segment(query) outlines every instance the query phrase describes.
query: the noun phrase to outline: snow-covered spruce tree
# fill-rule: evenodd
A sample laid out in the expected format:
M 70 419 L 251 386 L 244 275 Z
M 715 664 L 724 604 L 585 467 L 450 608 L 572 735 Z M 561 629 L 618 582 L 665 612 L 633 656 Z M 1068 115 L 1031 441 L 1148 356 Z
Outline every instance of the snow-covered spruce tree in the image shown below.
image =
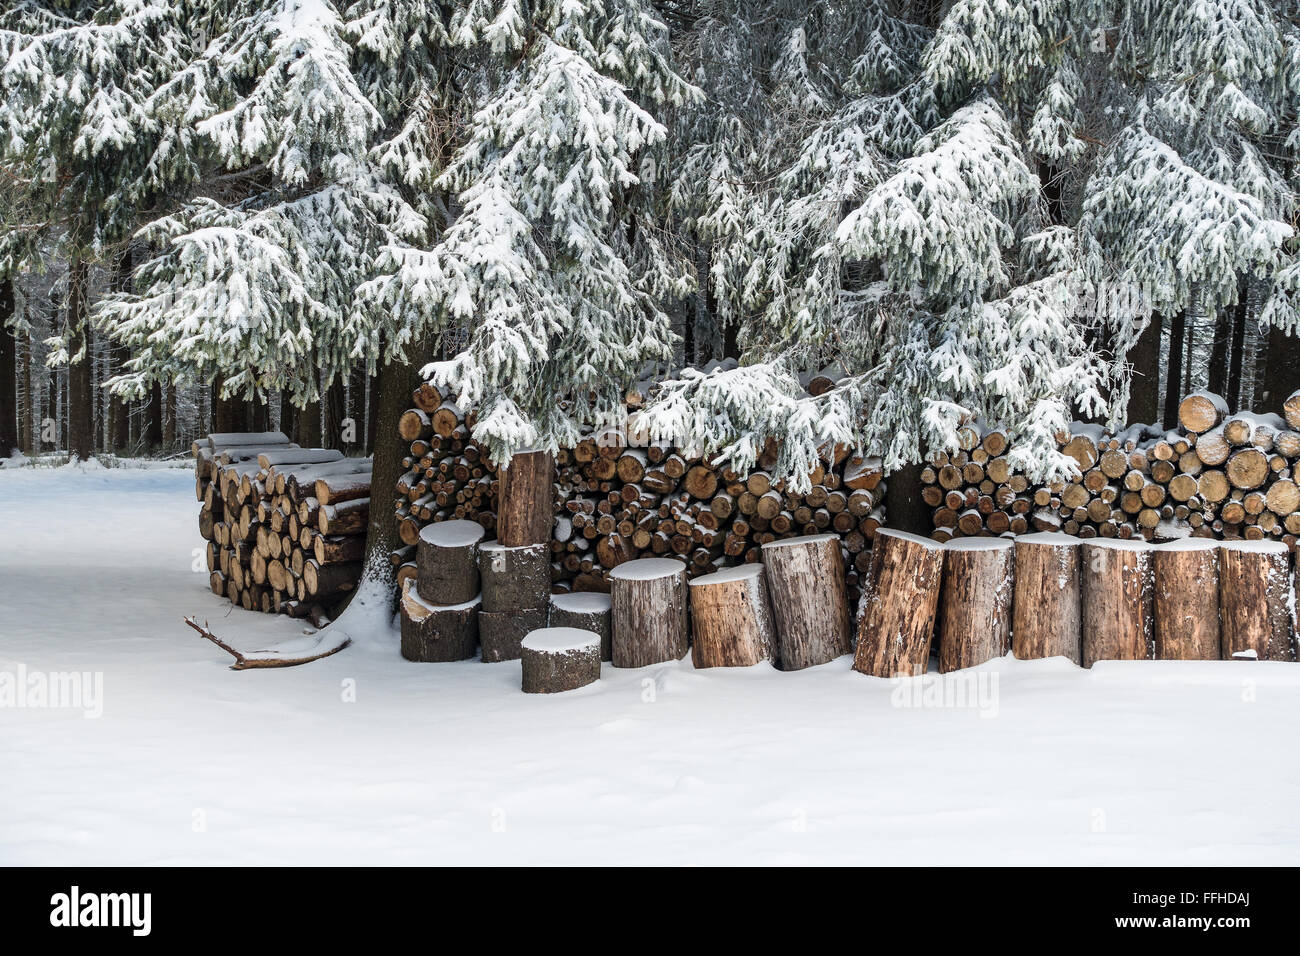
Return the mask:
M 136 211 L 184 175 L 164 148 L 145 106 L 152 93 L 184 60 L 193 38 L 183 26 L 187 5 L 151 0 L 114 0 L 108 3 L 73 0 L 28 1 L 7 6 L 0 18 L 0 87 L 7 104 L 0 121 L 0 160 L 9 174 L 9 186 L 23 192 L 24 198 L 7 206 L 23 212 L 16 221 L 6 221 L 5 268 L 11 271 L 40 265 L 34 258 L 38 237 L 57 240 L 57 252 L 69 262 L 65 326 L 51 350 L 51 363 L 70 363 L 68 447 L 72 455 L 87 459 L 94 449 L 86 296 L 90 264 L 128 236 L 136 223 Z

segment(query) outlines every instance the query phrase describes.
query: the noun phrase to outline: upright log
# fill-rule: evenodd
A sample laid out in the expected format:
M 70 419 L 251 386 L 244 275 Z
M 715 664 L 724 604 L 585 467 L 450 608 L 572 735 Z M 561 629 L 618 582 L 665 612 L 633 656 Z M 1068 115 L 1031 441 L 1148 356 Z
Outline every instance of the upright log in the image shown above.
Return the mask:
M 777 636 L 777 659 L 782 670 L 794 670 L 825 663 L 851 651 L 851 621 L 839 537 L 833 533 L 793 537 L 764 543 L 761 547 L 761 556 L 766 572 Z
M 554 693 L 568 691 L 594 682 L 600 678 L 600 637 L 595 633 L 567 627 L 549 627 L 533 631 L 522 641 L 521 652 L 522 690 L 526 693 Z
M 486 531 L 479 523 L 465 520 L 453 520 L 431 524 L 421 531 L 417 548 L 420 594 L 426 601 L 441 605 L 457 605 L 473 599 L 479 592 L 480 585 L 477 561 L 477 548 Z
M 405 659 L 420 662 L 447 662 L 473 658 L 476 654 L 478 639 L 477 627 L 479 601 L 477 597 L 463 604 L 440 606 L 429 604 L 421 598 L 415 581 L 405 580 L 400 605 L 401 629 L 401 652 Z
M 550 554 L 546 544 L 534 544 L 508 548 L 494 539 L 478 546 L 478 559 L 484 611 L 491 613 L 547 608 L 550 591 Z
M 500 472 L 500 487 L 497 517 L 497 534 L 500 542 L 505 548 L 548 543 L 554 519 L 554 460 L 548 452 L 535 450 L 524 450 L 512 456 L 509 466 Z
M 1275 541 L 1222 541 L 1220 551 L 1220 584 L 1222 655 L 1224 659 L 1293 660 L 1295 655 L 1292 641 L 1294 586 L 1290 571 L 1290 553 L 1285 544 Z
M 636 667 L 682 659 L 688 648 L 687 602 L 685 564 L 679 560 L 664 558 L 647 558 L 626 562 L 610 572 L 612 619 L 612 664 L 617 667 Z
M 519 659 L 521 642 L 531 632 L 547 626 L 547 607 L 539 608 L 493 612 L 481 610 L 478 616 L 478 634 L 482 661 L 488 663 Z
M 763 565 L 755 563 L 739 565 L 694 578 L 689 583 L 692 626 L 692 657 L 695 668 L 726 666 L 750 666 L 772 658 L 776 637 L 767 592 Z
M 1045 532 L 1018 537 L 1015 541 L 1015 577 L 1012 637 L 1015 657 L 1022 660 L 1064 655 L 1077 664 L 1081 659 L 1080 539 L 1060 533 Z
M 854 669 L 862 673 L 879 677 L 920 676 L 927 670 L 944 562 L 944 552 L 941 544 L 931 539 L 892 529 L 879 529 L 876 533 L 870 574 L 862 604 Z
M 978 665 L 1006 654 L 1010 648 L 1010 635 L 1014 586 L 1014 544 L 1008 538 L 955 538 L 944 545 L 943 581 L 940 593 L 936 635 L 939 641 L 939 669 L 941 673 Z
M 1089 668 L 1096 660 L 1130 660 L 1153 659 L 1155 655 L 1152 554 L 1152 547 L 1143 540 L 1093 539 L 1081 544 L 1082 665 Z
M 1155 634 L 1156 657 L 1162 660 L 1216 660 L 1221 658 L 1220 592 L 1219 570 L 1220 556 L 1219 541 L 1205 538 L 1188 538 L 1159 545 L 1153 552 Z
M 612 659 L 611 599 L 609 595 L 596 592 L 575 592 L 550 595 L 549 625 L 556 627 L 568 627 L 594 632 L 601 637 L 601 660 L 607 661 Z

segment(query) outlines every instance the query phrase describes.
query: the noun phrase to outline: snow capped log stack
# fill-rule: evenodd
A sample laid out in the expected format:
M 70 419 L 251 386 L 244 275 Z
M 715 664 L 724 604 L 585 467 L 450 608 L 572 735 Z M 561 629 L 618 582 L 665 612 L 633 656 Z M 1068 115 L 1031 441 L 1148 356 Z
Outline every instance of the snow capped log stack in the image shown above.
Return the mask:
M 196 493 L 202 504 L 198 527 L 207 544 L 207 562 L 211 590 L 250 610 L 286 613 L 323 623 L 355 587 L 360 577 L 369 505 L 371 460 L 348 458 L 336 450 L 299 448 L 280 432 L 211 434 L 191 447 L 196 461 Z
M 1084 538 L 1170 540 L 1189 536 L 1252 540 L 1278 540 L 1293 549 L 1300 532 L 1300 391 L 1286 400 L 1281 414 L 1229 413 L 1223 400 L 1203 391 L 1185 397 L 1178 408 L 1180 428 L 1169 432 L 1138 424 L 1115 436 L 1094 425 L 1076 424 L 1070 434 L 1060 436 L 1060 449 L 1079 465 L 1076 479 L 1037 486 L 1010 468 L 1004 433 L 971 425 L 961 431 L 958 453 L 937 455 L 923 471 L 923 498 L 933 508 L 934 538 L 1058 531 Z

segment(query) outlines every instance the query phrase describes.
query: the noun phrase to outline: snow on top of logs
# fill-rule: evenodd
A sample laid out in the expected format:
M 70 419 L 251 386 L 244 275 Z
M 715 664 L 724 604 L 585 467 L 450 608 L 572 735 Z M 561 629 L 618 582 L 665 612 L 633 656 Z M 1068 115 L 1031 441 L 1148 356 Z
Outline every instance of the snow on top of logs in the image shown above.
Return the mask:
M 830 539 L 839 540 L 839 534 L 826 533 L 822 534 L 806 535 L 780 539 L 762 544 L 761 548 L 765 550 L 824 541 Z M 883 528 L 875 533 L 880 534 Z
M 1269 539 L 1253 540 L 1239 539 L 1235 540 L 1225 540 L 1217 543 L 1225 550 L 1270 554 L 1289 553 L 1290 549 L 1284 542 Z
M 725 583 L 757 577 L 763 573 L 764 567 L 758 563 L 747 563 L 725 568 L 715 572 L 693 578 L 688 583 L 691 587 Z
M 1085 546 L 1102 548 L 1114 550 L 1144 552 L 1153 550 L 1153 545 L 1144 539 L 1138 538 L 1127 539 L 1111 538 L 1091 538 L 1082 541 Z
M 437 547 L 454 548 L 470 546 L 479 543 L 486 533 L 482 525 L 477 522 L 463 519 L 452 520 L 432 523 L 420 531 L 420 540 L 425 543 Z
M 1013 548 L 1015 542 L 1013 538 L 991 537 L 980 537 L 959 537 L 951 539 L 941 545 L 944 550 L 954 551 L 961 550 L 996 550 Z
M 943 543 L 931 538 L 900 530 L 887 528 L 879 528 L 876 532 L 877 537 L 883 536 L 892 537 L 909 541 L 923 546 L 928 549 L 938 550 L 943 548 Z M 831 535 L 831 537 L 838 537 L 838 535 Z
M 1156 546 L 1156 551 L 1196 551 L 1217 549 L 1223 542 L 1214 538 L 1200 537 L 1187 537 L 1181 539 L 1165 542 Z
M 686 566 L 683 561 L 669 558 L 643 558 L 624 562 L 610 571 L 611 579 L 638 581 L 654 579 L 684 572 Z
M 285 445 L 289 443 L 289 437 L 280 431 L 272 432 L 247 432 L 211 433 L 206 437 L 210 446 L 219 448 L 224 445 Z
M 1038 533 L 1018 536 L 1015 540 L 1016 544 L 1060 546 L 1079 545 L 1083 539 L 1060 532 L 1040 532 Z
M 1095 423 L 1078 421 L 1071 421 L 1069 427 L 1069 431 L 1072 436 L 1082 436 L 1090 438 L 1095 441 L 1099 441 L 1104 438 L 1109 437 L 1109 433 L 1103 425 Z
M 479 551 L 524 552 L 530 552 L 549 548 L 547 544 L 538 543 L 515 546 L 505 546 L 497 539 L 491 539 L 480 543 Z M 455 522 L 441 522 L 441 524 L 457 523 Z M 466 522 L 477 526 L 477 522 Z
M 610 595 L 599 592 L 571 592 L 560 594 L 553 594 L 550 598 L 551 606 L 555 609 L 572 613 L 598 613 L 610 610 L 611 606 Z
M 551 654 L 598 650 L 601 637 L 592 631 L 569 627 L 549 627 L 531 631 L 522 642 L 522 647 L 532 651 Z

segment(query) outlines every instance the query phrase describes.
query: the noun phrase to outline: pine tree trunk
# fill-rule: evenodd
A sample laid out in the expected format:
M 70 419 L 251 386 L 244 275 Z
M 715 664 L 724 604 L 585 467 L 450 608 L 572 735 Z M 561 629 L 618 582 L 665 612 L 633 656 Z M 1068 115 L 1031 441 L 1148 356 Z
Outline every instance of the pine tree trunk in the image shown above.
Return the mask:
M 1134 346 L 1128 353 L 1128 360 L 1133 367 L 1131 388 L 1127 416 L 1128 422 L 1153 424 L 1158 420 L 1160 391 L 1159 387 L 1161 327 L 1157 317 L 1153 316 L 1148 322 Z
M 60 437 L 58 403 L 58 374 L 56 369 L 48 369 L 48 375 L 46 393 L 46 406 L 41 420 L 37 422 L 38 435 L 42 444 L 46 442 L 44 421 L 49 420 L 53 426 L 53 433 L 50 440 L 51 449 L 58 449 L 60 445 Z
M 20 444 L 18 426 L 18 386 L 16 352 L 17 340 L 11 324 L 14 320 L 15 300 L 13 282 L 7 278 L 0 282 L 0 458 L 8 457 Z
M 379 385 L 379 375 L 367 376 L 366 418 L 365 449 L 367 455 L 373 455 L 379 426 L 378 412 L 380 408 Z
M 932 530 L 932 510 L 921 497 L 922 488 L 921 473 L 924 465 L 918 464 L 905 466 L 890 473 L 885 492 L 885 510 L 890 528 L 924 536 L 929 535 Z
M 310 402 L 303 408 L 298 410 L 295 423 L 296 428 L 294 436 L 294 441 L 304 448 L 320 447 L 322 443 L 321 413 L 321 404 L 319 400 Z M 409 392 L 407 397 L 409 401 Z
M 145 444 L 151 449 L 155 450 L 162 447 L 164 438 L 163 421 L 163 400 L 161 384 L 156 380 L 151 383 L 148 398 Z
M 290 392 L 286 389 L 281 392 L 280 399 L 280 418 L 278 430 L 288 436 L 293 436 L 296 432 L 296 420 L 298 409 L 293 404 L 290 396 Z
M 1170 317 L 1168 345 L 1166 355 L 1166 374 L 1163 419 L 1163 428 L 1170 429 L 1177 427 L 1177 408 L 1182 395 L 1183 364 L 1186 330 L 1186 313 L 1181 311 Z
M 1265 359 L 1266 363 L 1261 389 L 1257 390 L 1256 403 L 1257 409 L 1262 412 L 1282 413 L 1282 402 L 1300 387 L 1300 336 L 1290 335 L 1275 326 L 1269 328 L 1267 349 Z
M 324 435 L 325 447 L 342 450 L 346 447 L 342 435 L 346 414 L 346 402 L 345 383 L 342 377 L 336 376 L 328 387 L 325 397 L 325 422 Z
M 1246 327 L 1248 319 L 1248 284 L 1244 276 L 1239 283 L 1239 301 L 1232 314 L 1231 351 L 1226 390 L 1223 396 L 1227 402 L 1229 409 L 1234 411 L 1240 409 L 1240 404 L 1244 363 L 1244 350 Z
M 178 437 L 177 420 L 177 395 L 174 383 L 168 382 L 164 390 L 163 441 L 164 446 L 170 450 L 176 447 Z
M 30 331 L 23 334 L 23 348 L 21 360 L 21 374 L 23 403 L 21 417 L 19 423 L 19 446 L 25 453 L 34 450 L 33 435 L 33 420 L 35 412 L 36 398 L 33 390 L 32 367 L 32 337 Z
M 220 433 L 229 432 L 245 432 L 255 430 L 248 418 L 247 403 L 237 397 L 223 398 L 221 394 L 223 382 L 219 377 L 212 387 L 212 432 Z
M 70 262 L 68 302 L 69 355 L 75 359 L 78 352 L 84 351 L 82 358 L 68 366 L 68 393 L 66 405 L 68 420 L 68 453 L 84 461 L 92 457 L 95 450 L 93 424 L 93 404 L 90 335 L 85 313 L 88 267 L 78 255 Z
M 1230 322 L 1230 314 L 1221 308 L 1216 316 L 1208 372 L 1208 391 L 1223 396 L 1227 387 L 1228 349 L 1231 335 Z

